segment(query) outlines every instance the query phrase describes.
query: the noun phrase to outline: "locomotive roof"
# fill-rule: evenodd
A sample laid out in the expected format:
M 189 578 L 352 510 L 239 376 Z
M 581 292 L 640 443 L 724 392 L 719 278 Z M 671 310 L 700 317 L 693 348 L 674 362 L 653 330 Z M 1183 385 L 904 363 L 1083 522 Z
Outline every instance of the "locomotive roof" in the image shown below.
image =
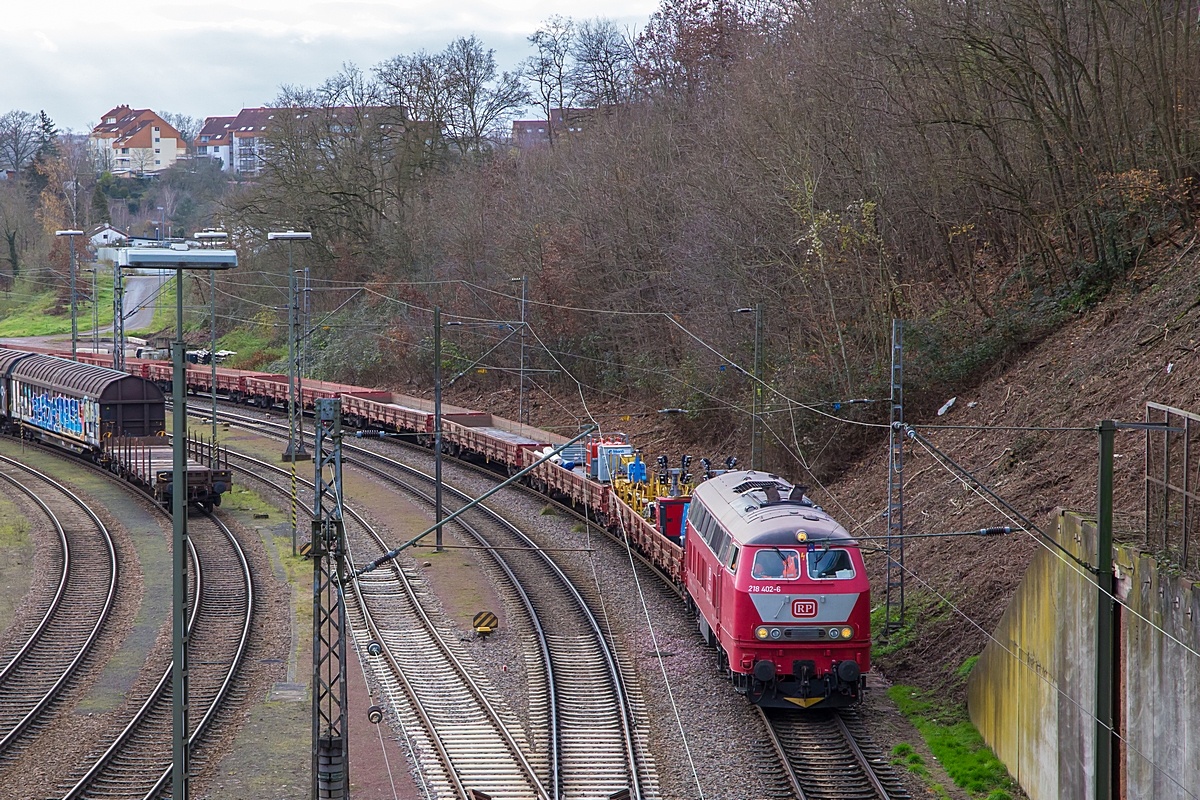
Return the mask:
M 6 354 L 0 355 L 0 367 L 14 378 L 61 392 L 66 395 L 76 397 L 86 397 L 108 402 L 165 402 L 161 390 L 150 381 L 109 368 L 76 362 L 53 356 L 38 354 L 23 354 L 28 358 L 12 358 Z
M 692 500 L 698 499 L 718 520 L 737 542 L 754 546 L 795 545 L 800 541 L 797 534 L 803 530 L 807 541 L 846 544 L 856 544 L 847 530 L 822 509 L 811 502 L 803 493 L 806 487 L 793 485 L 779 476 L 759 471 L 735 471 L 716 476 L 701 483 L 693 490 Z

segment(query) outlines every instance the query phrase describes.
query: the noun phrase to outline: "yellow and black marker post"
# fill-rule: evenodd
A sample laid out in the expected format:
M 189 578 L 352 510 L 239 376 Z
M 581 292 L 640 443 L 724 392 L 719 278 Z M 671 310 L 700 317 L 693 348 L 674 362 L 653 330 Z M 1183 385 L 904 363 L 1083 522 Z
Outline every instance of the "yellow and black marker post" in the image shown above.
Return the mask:
M 498 619 L 496 615 L 489 611 L 483 611 L 476 614 L 473 619 L 473 627 L 477 634 L 483 636 L 494 632 L 498 627 Z

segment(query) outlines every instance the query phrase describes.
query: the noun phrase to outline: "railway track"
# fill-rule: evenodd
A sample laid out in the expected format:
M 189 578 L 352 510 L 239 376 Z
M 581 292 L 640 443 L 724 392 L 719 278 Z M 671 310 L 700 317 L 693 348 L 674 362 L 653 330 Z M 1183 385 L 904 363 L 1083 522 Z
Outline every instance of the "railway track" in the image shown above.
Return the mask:
M 371 667 L 393 707 L 402 717 L 406 730 L 419 730 L 415 747 L 435 755 L 436 764 L 422 763 L 429 784 L 440 795 L 472 800 L 474 789 L 496 798 L 551 800 L 543 779 L 548 767 L 525 755 L 530 748 L 517 719 L 505 719 L 463 660 L 452 631 L 442 631 L 424 609 L 428 594 L 398 562 L 391 562 L 387 568 L 376 570 L 352 582 L 352 591 L 346 593 L 347 610 L 356 649 Z M 369 560 L 390 549 L 372 526 L 352 508 L 343 506 L 350 523 L 345 528 L 352 561 Z M 290 471 L 230 450 L 231 465 L 287 497 L 291 489 L 267 480 L 264 475 L 290 476 Z M 367 649 L 372 640 L 380 645 L 380 653 L 372 656 Z M 297 480 L 310 493 L 312 482 Z
M 254 604 L 253 586 L 246 556 L 233 534 L 218 518 L 208 514 L 189 518 L 189 538 L 192 579 L 188 584 L 192 612 L 189 618 L 189 707 L 193 723 L 188 743 L 197 748 L 227 698 L 247 647 Z M 172 684 L 169 664 L 134 716 L 114 738 L 91 753 L 58 794 L 66 800 L 102 798 L 156 798 L 171 790 L 171 770 Z M 203 767 L 204 753 L 192 753 L 193 772 Z
M 910 796 L 882 753 L 876 746 L 868 742 L 864 725 L 854 711 L 796 711 L 758 708 L 784 769 L 783 783 L 796 800 L 910 800 Z
M 598 598 L 585 597 L 546 553 L 510 522 L 481 505 L 458 519 L 461 531 L 487 549 L 488 554 L 528 614 L 548 663 L 545 702 L 550 711 L 550 784 L 560 797 L 606 797 L 626 789 L 634 799 L 657 794 L 657 785 L 652 760 L 636 721 L 641 701 L 630 697 L 625 685 L 634 679 L 615 658 L 613 643 L 591 610 Z M 434 481 L 429 475 L 373 451 L 344 444 L 344 461 L 372 474 L 424 504 L 433 505 Z M 451 486 L 444 486 L 444 507 L 452 512 L 472 499 Z M 281 437 L 285 436 L 259 420 L 226 413 L 222 417 Z
M 50 476 L 0 455 L 0 478 L 28 496 L 42 511 L 57 533 L 59 577 L 36 624 L 5 656 L 0 672 L 0 757 L 9 758 L 42 727 L 52 709 L 92 650 L 111 612 L 116 594 L 118 567 L 113 540 L 105 525 L 78 496 Z
M 907 800 L 910 796 L 885 756 L 872 742 L 860 717 L 853 709 L 836 712 L 781 712 L 759 709 L 762 719 L 778 758 L 778 767 L 767 767 L 779 771 L 780 782 L 787 794 L 801 800 L 820 800 L 824 798 L 877 798 L 881 800 Z M 367 459 L 394 465 L 409 474 L 420 475 L 432 485 L 432 478 L 375 451 L 344 444 L 344 449 Z M 219 417 L 258 428 L 273 423 L 222 411 Z M 446 457 L 458 465 L 492 480 L 499 480 L 495 473 L 472 463 Z M 679 593 L 679 588 L 650 562 L 635 553 L 642 563 L 661 577 L 666 585 Z M 588 519 L 573 507 L 554 501 L 549 501 L 564 512 L 582 520 Z M 427 448 L 400 440 L 394 440 L 402 446 L 432 457 Z M 543 502 L 547 498 L 528 487 L 514 483 L 513 488 L 535 495 Z M 600 530 L 615 539 L 602 525 Z

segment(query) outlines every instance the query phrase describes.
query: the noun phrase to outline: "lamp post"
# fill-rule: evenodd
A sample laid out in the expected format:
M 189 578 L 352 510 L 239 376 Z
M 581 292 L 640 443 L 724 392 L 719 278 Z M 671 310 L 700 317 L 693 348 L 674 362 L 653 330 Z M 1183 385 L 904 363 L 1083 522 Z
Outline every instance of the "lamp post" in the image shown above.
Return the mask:
M 762 470 L 763 457 L 762 434 L 760 416 L 762 412 L 762 368 L 763 346 L 762 340 L 763 328 L 762 305 L 757 303 L 754 307 L 745 307 L 736 309 L 734 313 L 754 313 L 755 320 L 754 356 L 752 398 L 752 421 L 751 470 Z
M 291 463 L 292 486 L 291 495 L 291 520 L 293 555 L 297 553 L 297 532 L 296 517 L 297 499 L 295 469 L 295 461 L 308 460 L 310 456 L 305 449 L 302 436 L 302 408 L 303 398 L 297 366 L 297 340 L 298 318 L 296 277 L 293 267 L 292 242 L 298 240 L 311 240 L 312 232 L 298 232 L 290 229 L 284 232 L 268 232 L 268 241 L 282 240 L 288 242 L 288 273 L 289 283 L 288 316 L 289 438 L 287 448 L 283 454 L 282 459 Z M 302 407 L 297 411 L 297 399 Z
M 173 657 L 172 668 L 172 795 L 173 800 L 188 800 L 189 781 L 188 724 L 188 683 L 187 578 L 187 513 L 188 507 L 186 442 L 187 425 L 185 366 L 183 334 L 183 274 L 190 269 L 231 269 L 237 266 L 237 252 L 230 250 L 175 251 L 161 248 L 129 248 L 121 251 L 119 265 L 130 268 L 171 269 L 176 270 L 177 292 L 176 337 L 172 347 L 173 372 L 172 385 L 173 408 L 172 517 L 172 563 L 173 583 L 172 616 Z
M 210 285 L 210 349 L 209 354 L 211 370 L 211 433 L 214 444 L 217 437 L 217 422 L 216 363 L 215 359 L 216 347 L 216 325 L 215 302 L 216 297 L 215 282 L 215 270 L 209 269 Z M 208 229 L 194 234 L 194 238 L 204 243 L 214 243 L 228 239 L 228 234 L 223 231 Z
M 70 278 L 70 303 L 71 325 L 71 344 L 72 360 L 77 361 L 77 318 L 76 314 L 77 308 L 76 273 L 75 246 L 75 237 L 84 235 L 84 231 L 74 230 L 57 230 L 54 235 L 68 237 L 70 242 L 70 264 L 69 268 Z
M 155 207 L 160 212 L 160 221 L 157 240 L 161 241 L 165 239 L 165 214 L 164 207 Z

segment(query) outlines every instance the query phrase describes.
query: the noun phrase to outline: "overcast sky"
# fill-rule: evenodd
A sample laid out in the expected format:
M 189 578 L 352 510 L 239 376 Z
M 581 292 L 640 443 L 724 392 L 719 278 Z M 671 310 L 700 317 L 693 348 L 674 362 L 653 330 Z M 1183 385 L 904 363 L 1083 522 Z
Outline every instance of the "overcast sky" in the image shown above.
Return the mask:
M 349 61 L 365 68 L 400 53 L 441 50 L 453 38 L 474 33 L 496 52 L 500 67 L 510 69 L 530 52 L 525 39 L 544 18 L 557 13 L 581 19 L 604 15 L 624 26 L 640 28 L 657 6 L 657 0 L 575 0 L 566 4 L 538 0 L 430 2 L 321 2 L 317 0 L 217 0 L 201 4 L 140 0 L 106 3 L 83 0 L 20 0 L 0 16 L 0 114 L 12 108 L 47 111 L 60 127 L 87 131 L 105 111 L 119 104 L 202 117 L 235 114 L 240 108 L 268 104 L 282 84 L 315 85 Z

